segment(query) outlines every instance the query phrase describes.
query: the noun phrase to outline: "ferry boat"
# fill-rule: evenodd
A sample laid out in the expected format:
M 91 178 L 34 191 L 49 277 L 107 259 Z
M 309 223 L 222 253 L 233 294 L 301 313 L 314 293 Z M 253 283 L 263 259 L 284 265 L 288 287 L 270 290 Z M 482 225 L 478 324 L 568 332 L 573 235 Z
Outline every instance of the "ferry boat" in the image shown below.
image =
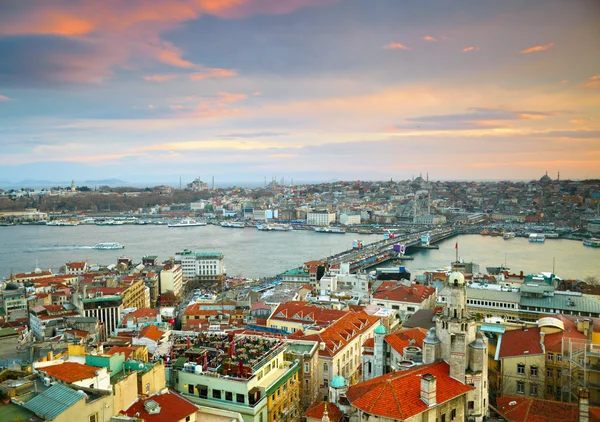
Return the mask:
M 479 234 L 486 236 L 484 235 L 488 235 L 489 234 L 488 231 L 484 230 Z
M 272 224 L 260 224 L 256 226 L 257 229 L 261 231 L 288 231 L 293 230 L 292 225 L 274 223 Z
M 77 226 L 79 223 L 75 221 L 69 220 L 52 220 L 54 221 L 50 221 L 45 225 L 50 226 Z
M 221 222 L 220 225 L 221 227 L 230 228 L 244 228 L 246 227 L 244 222 L 238 222 L 232 221 L 234 222 Z
M 533 243 L 541 243 L 545 242 L 546 239 L 544 234 L 542 234 L 532 233 L 531 235 L 530 233 L 528 240 Z
M 97 243 L 94 247 L 94 249 L 103 250 L 109 250 L 124 249 L 124 246 L 116 242 L 107 242 L 105 243 Z
M 125 223 L 122 221 L 111 220 L 113 219 L 109 220 L 106 220 L 97 222 L 96 225 L 99 226 L 107 226 L 122 225 Z
M 180 221 L 181 222 L 169 224 L 168 223 L 168 227 L 173 228 L 188 227 L 205 226 L 208 224 L 205 222 L 197 221 L 189 218 L 185 218 Z
M 339 227 L 315 227 L 314 230 L 317 233 L 324 233 L 341 234 L 345 234 L 346 232 L 347 231 L 343 228 Z
M 587 239 L 583 241 L 583 245 L 595 248 L 600 248 L 600 239 L 598 238 L 590 238 L 592 239 Z
M 512 239 L 516 237 L 516 234 L 513 232 L 505 232 L 503 236 L 504 241 L 505 240 L 509 240 Z

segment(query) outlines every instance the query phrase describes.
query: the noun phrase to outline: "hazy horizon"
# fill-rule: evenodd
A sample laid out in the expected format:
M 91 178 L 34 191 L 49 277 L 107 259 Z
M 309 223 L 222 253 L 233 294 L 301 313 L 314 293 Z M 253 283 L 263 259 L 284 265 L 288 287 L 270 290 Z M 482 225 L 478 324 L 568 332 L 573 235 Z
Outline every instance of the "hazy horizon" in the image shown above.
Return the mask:
M 428 171 L 431 178 L 461 180 L 538 179 L 547 171 L 552 178 L 571 179 L 600 178 L 600 71 L 599 2 L 592 0 L 507 0 L 500 2 L 426 0 L 418 2 L 351 0 L 118 0 L 95 2 L 79 0 L 6 0 L 0 3 L 0 181 L 121 179 L 134 182 L 191 180 L 198 176 L 224 181 L 261 181 L 274 175 L 301 180 L 367 180 L 407 179 Z

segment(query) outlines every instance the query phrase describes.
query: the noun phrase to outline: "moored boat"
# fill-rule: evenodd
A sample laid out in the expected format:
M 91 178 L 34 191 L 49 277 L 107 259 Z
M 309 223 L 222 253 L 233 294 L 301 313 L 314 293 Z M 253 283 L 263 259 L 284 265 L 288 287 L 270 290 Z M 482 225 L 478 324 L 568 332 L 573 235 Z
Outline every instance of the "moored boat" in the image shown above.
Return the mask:
M 600 239 L 598 238 L 590 238 L 592 239 L 587 239 L 583 241 L 583 245 L 595 248 L 600 248 Z
M 50 226 L 77 226 L 79 223 L 77 221 L 69 220 L 52 220 L 54 221 L 50 221 L 45 225 Z
M 535 233 L 531 233 L 533 234 L 530 234 L 528 240 L 533 243 L 541 243 L 545 242 L 545 238 L 546 239 L 544 234 Z
M 346 230 L 344 228 L 338 227 L 330 227 L 326 226 L 328 227 L 315 227 L 314 230 L 317 233 L 324 233 L 341 234 L 345 234 Z
M 205 222 L 197 221 L 189 218 L 185 218 L 180 221 L 180 222 L 176 223 L 168 224 L 168 227 L 172 228 L 191 227 L 201 226 L 205 226 L 208 224 Z
M 503 236 L 504 241 L 505 240 L 509 240 L 516 237 L 516 234 L 513 232 L 505 232 Z

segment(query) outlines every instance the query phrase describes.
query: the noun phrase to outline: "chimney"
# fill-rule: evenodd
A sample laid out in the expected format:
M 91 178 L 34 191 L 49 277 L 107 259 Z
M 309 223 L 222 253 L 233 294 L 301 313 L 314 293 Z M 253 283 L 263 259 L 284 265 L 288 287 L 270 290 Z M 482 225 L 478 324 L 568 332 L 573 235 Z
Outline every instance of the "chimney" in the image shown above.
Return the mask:
M 420 397 L 423 402 L 429 407 L 436 405 L 436 377 L 428 373 L 421 376 L 420 393 Z
M 589 390 L 585 388 L 581 388 L 578 393 L 579 397 L 579 411 L 578 422 L 589 422 Z

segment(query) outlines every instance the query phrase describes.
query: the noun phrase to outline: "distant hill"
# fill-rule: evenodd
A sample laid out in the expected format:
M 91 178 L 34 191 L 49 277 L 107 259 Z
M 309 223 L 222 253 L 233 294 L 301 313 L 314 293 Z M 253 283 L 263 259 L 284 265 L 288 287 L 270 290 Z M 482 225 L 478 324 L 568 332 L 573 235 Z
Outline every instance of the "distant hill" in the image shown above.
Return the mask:
M 16 182 L 0 181 L 0 188 L 5 189 L 35 188 L 47 188 L 57 186 L 67 187 L 71 185 L 72 181 L 58 181 L 42 180 L 29 179 Z M 92 188 L 96 186 L 129 186 L 128 182 L 118 179 L 104 179 L 100 180 L 85 180 L 81 181 L 75 180 L 75 184 L 78 186 L 86 186 Z

